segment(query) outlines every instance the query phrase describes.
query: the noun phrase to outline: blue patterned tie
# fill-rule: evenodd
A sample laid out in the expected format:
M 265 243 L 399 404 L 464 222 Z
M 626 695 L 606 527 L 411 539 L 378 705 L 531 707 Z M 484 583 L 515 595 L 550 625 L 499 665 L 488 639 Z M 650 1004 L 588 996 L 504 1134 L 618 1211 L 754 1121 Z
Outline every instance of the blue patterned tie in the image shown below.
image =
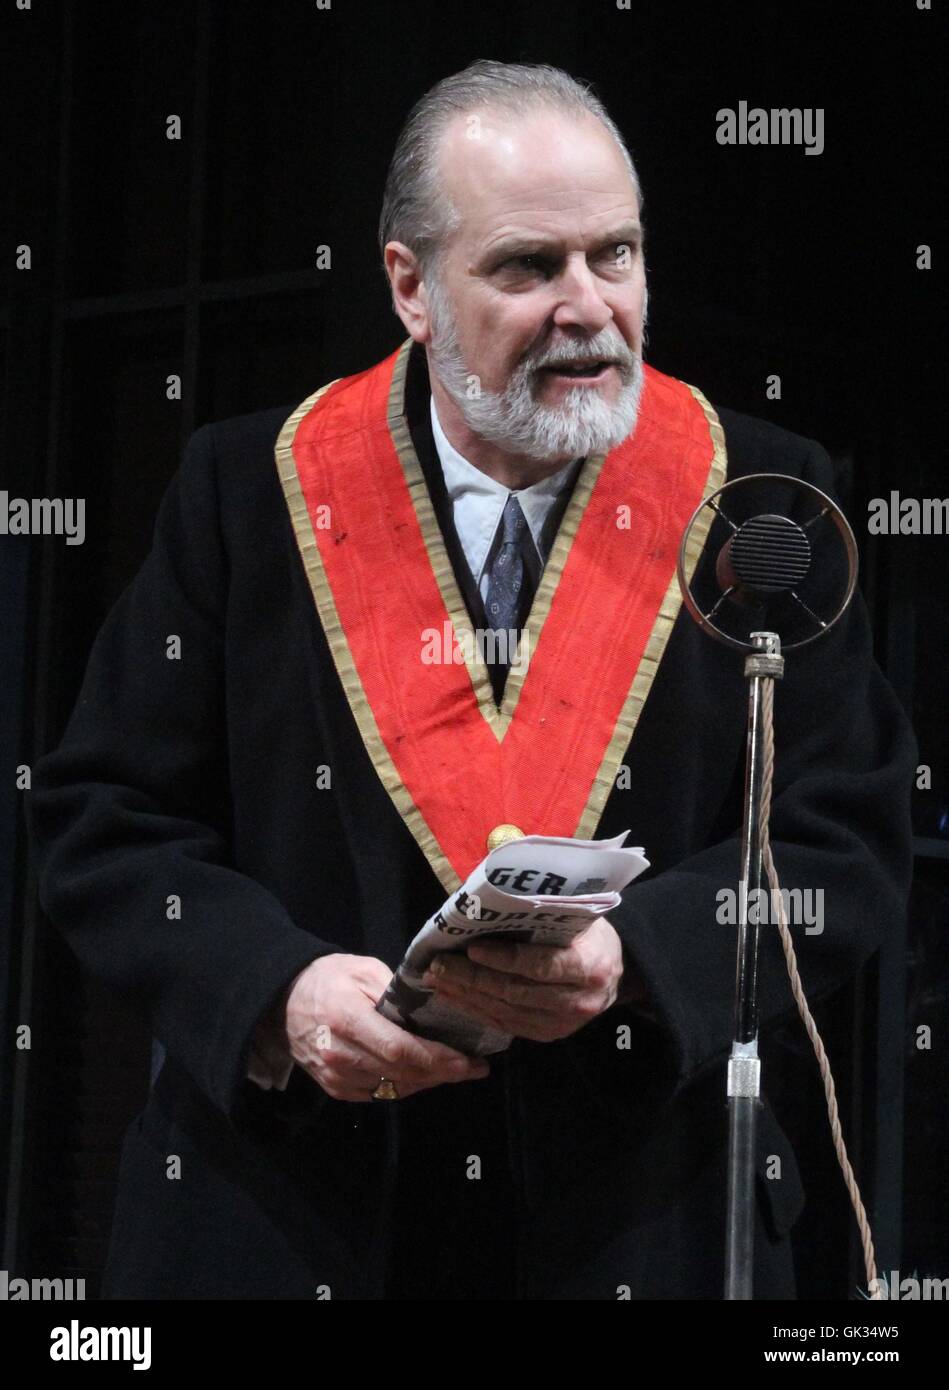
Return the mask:
M 519 617 L 527 598 L 525 587 L 530 588 L 533 578 L 535 547 L 524 515 L 517 497 L 512 492 L 507 499 L 502 517 L 502 541 L 491 566 L 485 604 L 486 618 L 491 628 L 497 630 L 520 630 Z

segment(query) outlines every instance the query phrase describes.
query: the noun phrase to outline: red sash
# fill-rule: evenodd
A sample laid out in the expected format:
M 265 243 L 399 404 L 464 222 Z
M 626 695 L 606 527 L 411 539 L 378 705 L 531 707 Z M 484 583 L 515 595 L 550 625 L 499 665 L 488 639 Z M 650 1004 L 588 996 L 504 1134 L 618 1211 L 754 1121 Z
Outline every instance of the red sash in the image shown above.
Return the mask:
M 634 435 L 606 455 L 585 460 L 538 588 L 527 625 L 529 660 L 524 671 L 512 667 L 498 711 L 404 417 L 404 387 L 410 341 L 363 374 L 335 381 L 307 398 L 284 424 L 276 448 L 277 464 L 311 591 L 354 717 L 382 782 L 447 891 L 457 887 L 488 850 L 487 836 L 505 823 L 529 833 L 592 838 L 635 728 L 681 603 L 675 572 L 680 537 L 694 508 L 725 481 L 725 440 L 715 412 L 697 389 L 647 367 Z M 706 535 L 697 528 L 688 568 L 694 568 Z

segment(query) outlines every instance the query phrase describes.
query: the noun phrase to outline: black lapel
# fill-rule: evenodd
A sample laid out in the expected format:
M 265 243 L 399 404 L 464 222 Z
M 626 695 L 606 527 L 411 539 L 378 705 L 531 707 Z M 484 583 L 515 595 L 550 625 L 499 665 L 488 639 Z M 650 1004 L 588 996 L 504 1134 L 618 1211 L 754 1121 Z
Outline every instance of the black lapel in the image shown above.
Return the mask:
M 453 521 L 452 509 L 432 432 L 430 410 L 430 388 L 424 349 L 416 343 L 411 350 L 406 376 L 405 401 L 406 416 L 416 453 L 425 478 L 450 560 L 473 625 L 478 630 L 488 626 L 482 600 L 475 584 Z

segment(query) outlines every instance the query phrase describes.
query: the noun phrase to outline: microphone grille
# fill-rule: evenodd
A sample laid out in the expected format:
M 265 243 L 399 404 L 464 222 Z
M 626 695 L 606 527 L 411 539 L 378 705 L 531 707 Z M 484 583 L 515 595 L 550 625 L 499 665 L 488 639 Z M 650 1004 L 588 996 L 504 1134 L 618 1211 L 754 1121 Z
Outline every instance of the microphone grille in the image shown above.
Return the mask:
M 743 590 L 761 593 L 776 593 L 793 589 L 808 574 L 811 562 L 811 547 L 806 532 L 788 517 L 763 513 L 743 523 L 728 544 L 728 559 L 735 578 Z

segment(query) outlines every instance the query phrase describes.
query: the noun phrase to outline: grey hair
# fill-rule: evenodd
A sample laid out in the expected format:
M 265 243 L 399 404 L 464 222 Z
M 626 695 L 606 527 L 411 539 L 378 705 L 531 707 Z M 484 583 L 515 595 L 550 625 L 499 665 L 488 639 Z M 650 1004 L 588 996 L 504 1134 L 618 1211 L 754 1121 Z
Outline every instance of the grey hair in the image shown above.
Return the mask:
M 594 92 L 561 69 L 548 65 L 510 64 L 482 58 L 434 85 L 413 107 L 399 135 L 387 176 L 379 225 L 380 251 L 392 240 L 401 241 L 417 256 L 424 276 L 436 274 L 447 239 L 461 219 L 439 185 L 438 155 L 441 138 L 451 119 L 479 107 L 489 107 L 521 116 L 542 106 L 574 115 L 593 114 L 606 128 L 617 143 L 641 204 L 641 189 L 635 166 L 619 130 Z

